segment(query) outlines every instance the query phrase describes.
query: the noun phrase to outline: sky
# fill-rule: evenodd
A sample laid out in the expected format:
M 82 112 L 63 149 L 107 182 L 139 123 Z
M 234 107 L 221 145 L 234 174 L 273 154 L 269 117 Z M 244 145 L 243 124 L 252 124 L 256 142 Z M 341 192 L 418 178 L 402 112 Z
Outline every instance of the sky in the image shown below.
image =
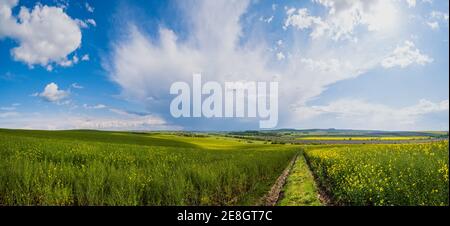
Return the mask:
M 0 0 L 0 128 L 45 129 L 157 130 L 247 130 L 258 129 L 258 118 L 175 118 L 170 114 L 169 105 L 174 96 L 169 93 L 170 85 L 178 80 L 192 83 L 192 73 L 201 73 L 204 81 L 275 81 L 279 83 L 277 128 L 331 128 L 387 130 L 449 130 L 449 2 L 445 0 L 307 0 L 301 1 L 237 0 L 136 1 L 52 0 L 33 1 L 25 0 Z

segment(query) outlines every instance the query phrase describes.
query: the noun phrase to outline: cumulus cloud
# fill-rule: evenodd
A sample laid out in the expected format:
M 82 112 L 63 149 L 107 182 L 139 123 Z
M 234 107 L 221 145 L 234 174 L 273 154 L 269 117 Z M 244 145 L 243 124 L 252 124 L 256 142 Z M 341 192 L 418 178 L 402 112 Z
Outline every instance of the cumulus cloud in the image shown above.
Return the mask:
M 343 125 L 347 127 L 365 129 L 363 128 L 385 129 L 389 130 L 396 129 L 417 129 L 416 124 L 418 120 L 421 117 L 427 114 L 436 113 L 444 113 L 449 111 L 449 100 L 444 100 L 437 103 L 422 99 L 416 104 L 411 106 L 395 108 L 386 105 L 368 102 L 363 100 L 355 99 L 342 99 L 330 103 L 326 105 L 306 106 L 301 106 L 296 109 L 299 121 L 317 120 L 321 115 L 332 115 L 335 125 Z
M 372 69 L 380 66 L 383 60 L 385 66 L 395 64 L 393 60 L 384 60 L 388 57 L 394 59 L 397 54 L 391 54 L 389 49 L 380 48 L 380 44 L 390 46 L 398 42 L 398 37 L 365 35 L 358 38 L 358 42 L 336 42 L 348 35 L 353 36 L 353 24 L 350 32 L 341 32 L 325 30 L 323 34 L 324 39 L 312 38 L 304 46 L 286 36 L 286 42 L 279 42 L 278 45 L 283 47 L 283 51 L 272 52 L 259 32 L 252 33 L 252 28 L 243 29 L 242 21 L 251 1 L 193 1 L 180 7 L 186 27 L 181 39 L 175 31 L 161 25 L 156 36 L 147 34 L 131 22 L 127 33 L 112 43 L 112 53 L 105 62 L 111 80 L 120 86 L 123 97 L 145 105 L 148 109 L 161 115 L 168 115 L 168 106 L 173 97 L 168 94 L 170 86 L 173 82 L 180 81 L 191 83 L 193 73 L 202 73 L 203 80 L 220 82 L 233 81 L 279 81 L 279 109 L 286 109 L 280 113 L 280 127 L 292 125 L 290 122 L 298 120 L 294 110 L 299 106 L 306 106 L 307 102 L 317 97 L 331 85 L 343 80 L 355 78 Z M 351 10 L 364 10 L 365 16 L 358 23 L 374 29 L 382 23 L 377 20 L 381 11 L 378 7 L 388 3 L 384 1 L 344 1 L 325 1 L 314 1 L 325 6 L 328 10 L 322 22 L 335 28 L 341 27 L 333 23 L 340 21 L 340 17 L 346 18 Z M 311 23 L 297 20 L 293 17 L 288 23 L 288 27 L 303 27 L 318 32 L 318 19 L 310 19 Z M 303 17 L 313 17 L 309 11 L 286 8 L 287 15 Z M 410 46 L 408 50 L 413 53 L 413 63 L 425 63 L 430 59 L 417 57 L 423 55 L 414 47 Z M 302 46 L 301 51 L 296 51 L 298 46 Z M 328 38 L 335 35 L 336 39 Z
M 286 10 L 287 17 L 283 28 L 286 29 L 291 26 L 301 30 L 306 29 L 311 29 L 310 37 L 315 38 L 328 37 L 335 41 L 346 40 L 355 40 L 355 34 L 358 27 L 364 27 L 370 31 L 377 31 L 392 30 L 395 23 L 391 23 L 396 19 L 398 12 L 395 8 L 393 1 L 380 0 L 366 1 L 361 0 L 349 1 L 323 0 L 314 0 L 312 1 L 328 9 L 328 14 L 322 17 L 318 16 L 312 16 L 306 8 L 297 9 L 293 8 Z
M 424 65 L 433 62 L 432 58 L 426 55 L 421 53 L 419 49 L 417 49 L 412 41 L 405 41 L 403 45 L 396 47 L 394 51 L 381 61 L 381 65 L 385 68 L 390 68 L 398 66 L 404 68 L 410 65 L 415 63 L 420 65 Z
M 78 23 L 64 12 L 63 8 L 38 4 L 31 9 L 22 6 L 17 16 L 12 14 L 12 9 L 17 6 L 19 0 L 0 0 L 0 37 L 7 37 L 16 40 L 19 45 L 11 50 L 11 54 L 16 61 L 20 61 L 25 63 L 31 67 L 35 65 L 40 65 L 49 69 L 53 68 L 51 64 L 67 65 L 68 60 L 68 55 L 72 53 L 80 47 L 82 34 Z
M 60 90 L 57 84 L 52 82 L 47 85 L 46 86 L 42 92 L 37 94 L 37 96 L 38 96 L 49 102 L 57 102 L 62 100 L 68 97 L 70 93 L 69 92 L 64 90 Z
M 130 26 L 128 37 L 115 43 L 109 69 L 111 73 L 111 79 L 122 87 L 125 95 L 145 100 L 150 99 L 157 100 L 167 95 L 171 83 L 178 81 L 187 81 L 192 80 L 192 73 L 202 72 L 206 79 L 213 78 L 217 81 L 231 81 L 243 79 L 258 75 L 261 80 L 269 80 L 274 74 L 269 71 L 265 65 L 270 57 L 262 53 L 267 49 L 265 45 L 259 46 L 245 44 L 241 47 L 238 42 L 242 31 L 239 22 L 239 17 L 244 13 L 249 1 L 237 1 L 232 3 L 225 1 L 202 1 L 197 4 L 196 10 L 186 10 L 192 26 L 190 28 L 191 32 L 189 38 L 185 41 L 179 41 L 175 32 L 162 26 L 159 30 L 159 39 L 155 41 L 134 26 Z
M 188 81 L 192 79 L 192 73 L 201 72 L 208 79 L 219 81 L 253 80 L 270 81 L 277 75 L 287 83 L 301 86 L 312 87 L 299 94 L 294 95 L 301 100 L 304 96 L 317 95 L 325 86 L 346 78 L 351 78 L 361 73 L 362 69 L 376 65 L 375 58 L 370 54 L 379 54 L 375 51 L 369 52 L 365 49 L 353 49 L 353 56 L 349 56 L 349 61 L 353 61 L 355 65 L 360 65 L 352 71 L 330 74 L 311 74 L 307 67 L 299 67 L 300 57 L 292 57 L 283 69 L 275 69 L 269 66 L 272 58 L 271 53 L 266 51 L 267 47 L 265 42 L 252 39 L 251 34 L 247 38 L 248 42 L 239 42 L 242 32 L 240 18 L 245 12 L 250 1 L 238 1 L 231 3 L 224 1 L 217 1 L 213 4 L 208 1 L 202 1 L 198 4 L 198 10 L 187 8 L 187 19 L 191 25 L 187 40 L 180 41 L 174 31 L 163 27 L 159 29 L 159 38 L 155 41 L 134 26 L 130 26 L 128 36 L 115 42 L 108 69 L 112 80 L 121 86 L 125 95 L 144 100 L 149 99 L 156 100 L 162 98 L 161 95 L 166 95 L 171 83 L 178 80 Z M 314 42 L 309 53 L 311 57 L 328 59 L 339 58 L 340 55 L 350 53 L 331 49 Z M 374 46 L 374 43 L 367 43 L 366 48 Z M 310 92 L 312 88 L 318 91 Z

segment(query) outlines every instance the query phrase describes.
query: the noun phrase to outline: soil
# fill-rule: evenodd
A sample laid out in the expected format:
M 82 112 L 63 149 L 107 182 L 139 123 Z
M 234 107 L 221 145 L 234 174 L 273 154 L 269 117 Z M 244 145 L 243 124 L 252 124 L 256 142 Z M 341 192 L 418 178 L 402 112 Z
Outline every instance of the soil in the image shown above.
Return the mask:
M 283 172 L 277 179 L 275 183 L 270 190 L 262 199 L 261 203 L 265 206 L 275 206 L 277 203 L 280 197 L 282 190 L 282 189 L 286 182 L 287 177 L 289 176 L 290 172 L 294 165 L 297 159 L 298 155 L 296 155 L 290 162 Z

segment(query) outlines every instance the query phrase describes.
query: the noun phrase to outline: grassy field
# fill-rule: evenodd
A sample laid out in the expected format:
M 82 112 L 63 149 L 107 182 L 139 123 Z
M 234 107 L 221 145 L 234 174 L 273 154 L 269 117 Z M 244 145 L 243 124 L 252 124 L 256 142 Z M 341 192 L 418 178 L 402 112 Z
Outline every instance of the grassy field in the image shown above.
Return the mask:
M 449 174 L 448 170 L 449 156 L 448 141 L 425 144 L 349 145 L 344 145 L 333 147 L 316 147 L 305 150 L 305 156 L 318 180 L 332 197 L 336 205 L 449 205 Z
M 140 133 L 81 131 L 40 131 L 0 130 L 0 205 L 238 205 L 253 205 L 268 191 L 275 180 L 298 151 L 298 147 L 292 146 L 255 143 L 250 144 L 245 141 L 217 136 L 189 137 L 166 133 Z
M 318 206 L 323 205 L 319 199 L 318 194 L 318 189 L 316 185 L 313 177 L 302 154 L 297 159 L 289 177 L 287 179 L 286 184 L 283 190 L 282 198 L 277 205 L 286 206 Z
M 226 136 L 220 133 L 136 132 L 107 132 L 83 130 L 65 131 L 0 130 L 0 205 L 259 205 L 285 168 L 291 171 L 284 184 L 278 205 L 422 205 L 449 205 L 448 161 L 449 157 L 448 142 L 432 140 L 428 143 L 398 144 L 349 144 L 295 145 Z M 288 162 L 298 155 L 297 160 L 291 169 Z M 398 138 L 417 140 L 418 136 L 412 135 Z M 348 136 L 327 136 L 337 139 L 348 139 Z M 272 137 L 284 137 L 273 133 Z M 366 135 L 363 139 L 372 139 Z M 319 201 L 319 190 L 322 196 Z

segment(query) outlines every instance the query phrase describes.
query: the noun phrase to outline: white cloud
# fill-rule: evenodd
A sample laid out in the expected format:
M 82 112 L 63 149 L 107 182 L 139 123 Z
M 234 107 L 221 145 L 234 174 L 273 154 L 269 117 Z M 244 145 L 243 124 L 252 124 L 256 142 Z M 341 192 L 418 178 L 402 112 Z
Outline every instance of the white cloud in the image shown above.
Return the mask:
M 164 129 L 168 128 L 165 121 L 161 118 L 154 116 L 148 115 L 150 116 L 137 116 L 130 118 L 123 119 L 111 118 L 91 118 L 73 119 L 76 123 L 75 128 L 96 129 L 122 130 L 152 129 Z
M 75 21 L 80 28 L 87 28 L 89 27 L 87 23 L 86 22 L 86 21 L 78 19 L 75 19 Z
M 79 62 L 79 58 L 75 55 L 71 58 L 73 59 L 66 59 L 59 62 L 58 65 L 64 67 L 70 67 L 78 63 Z M 50 70 L 48 71 L 50 71 L 54 68 L 50 68 Z
M 283 55 L 289 51 L 289 57 L 285 57 L 283 61 L 277 61 L 273 51 L 268 50 L 267 43 L 273 43 L 273 39 L 266 43 L 259 32 L 252 33 L 252 26 L 244 31 L 241 22 L 250 1 L 213 1 L 198 1 L 196 7 L 185 5 L 181 8 L 187 24 L 186 31 L 180 40 L 175 32 L 161 25 L 157 35 L 148 35 L 133 25 L 129 25 L 129 32 L 112 43 L 113 50 L 106 62 L 111 80 L 120 86 L 122 97 L 142 104 L 158 114 L 166 115 L 168 110 L 167 106 L 173 97 L 168 94 L 169 86 L 176 81 L 192 82 L 192 74 L 201 72 L 204 81 L 279 81 L 279 109 L 290 109 L 280 113 L 280 126 L 288 126 L 297 120 L 290 106 L 303 106 L 309 101 L 317 97 L 331 85 L 343 80 L 355 78 L 369 70 L 378 67 L 386 57 L 393 57 L 387 49 L 379 47 L 393 45 L 398 42 L 398 36 L 390 36 L 364 35 L 358 38 L 358 42 L 342 42 L 338 44 L 332 39 L 310 39 L 306 45 L 294 38 L 286 37 L 287 42 L 283 44 Z M 330 17 L 336 18 L 344 10 L 340 4 L 332 6 Z M 428 58 L 414 56 L 414 63 L 426 63 Z M 299 15 L 298 9 L 286 9 L 288 15 Z M 291 20 L 290 25 L 308 26 Z M 421 53 L 415 48 L 409 48 L 412 52 Z M 317 29 L 313 21 L 310 29 Z M 312 16 L 308 13 L 300 16 Z M 280 49 L 274 53 L 280 53 Z M 278 58 L 284 58 L 279 54 Z
M 41 97 L 47 101 L 52 102 L 58 102 L 68 97 L 70 93 L 68 91 L 62 90 L 59 89 L 57 84 L 52 82 L 45 86 L 44 91 L 36 95 L 40 97 Z
M 265 45 L 259 45 L 255 42 L 242 45 L 237 44 L 242 31 L 239 22 L 239 17 L 244 13 L 249 1 L 236 1 L 231 4 L 227 1 L 203 1 L 191 10 L 185 9 L 192 24 L 190 28 L 191 32 L 187 41 L 180 42 L 177 36 L 172 30 L 162 27 L 159 31 L 159 40 L 153 41 L 135 27 L 131 25 L 128 37 L 115 43 L 110 65 L 111 79 L 122 87 L 125 95 L 144 100 L 153 99 L 157 100 L 168 95 L 168 89 L 172 82 L 181 80 L 188 81 L 192 79 L 192 73 L 203 72 L 207 79 L 214 79 L 218 81 L 231 81 L 245 79 L 259 74 L 261 80 L 268 80 L 275 75 L 265 65 L 269 58 L 263 53 L 267 49 Z M 194 6 L 185 6 L 189 8 Z
M 293 26 L 301 30 L 309 28 L 314 25 L 317 25 L 322 23 L 322 21 L 320 17 L 314 17 L 309 14 L 308 9 L 304 8 L 298 9 L 296 14 L 294 9 L 291 8 L 286 11 L 287 16 L 288 16 L 285 21 L 283 28 L 286 29 L 290 26 Z
M 277 45 L 280 46 L 284 45 L 283 44 L 283 39 L 282 41 L 281 39 L 277 41 Z
M 85 104 L 82 106 L 86 109 L 103 109 L 107 108 L 107 106 L 103 104 L 99 104 L 93 105 L 92 106 L 87 104 Z
M 430 17 L 433 19 L 441 20 L 448 23 L 449 19 L 449 14 L 445 12 L 437 11 L 433 11 L 430 13 Z
M 408 5 L 408 7 L 412 8 L 416 6 L 416 0 L 406 0 L 406 1 Z
M 89 28 L 89 26 L 91 26 L 96 27 L 96 23 L 94 19 L 88 19 L 84 20 L 76 19 L 75 20 L 77 24 L 80 28 Z
M 260 17 L 260 21 L 262 21 L 266 23 L 271 23 L 274 18 L 274 16 L 269 16 L 271 17 L 263 18 L 265 17 Z
M 449 111 L 449 101 L 446 100 L 436 103 L 423 99 L 419 100 L 417 104 L 405 107 L 395 108 L 380 104 L 371 103 L 363 100 L 353 99 L 342 99 L 329 103 L 328 105 L 308 106 L 301 106 L 296 109 L 298 119 L 303 122 L 313 120 L 325 115 L 331 116 L 336 125 L 343 125 L 348 128 L 363 129 L 369 128 L 376 129 L 396 130 L 399 129 L 417 129 L 417 121 L 426 114 L 444 112 Z
M 433 30 L 437 30 L 439 29 L 441 24 L 444 24 L 448 26 L 449 22 L 449 14 L 445 12 L 437 11 L 432 11 L 429 16 L 428 18 L 428 22 L 425 23 Z
M 95 27 L 96 27 L 96 23 L 94 19 L 87 19 L 86 22 L 87 23 Z
M 287 16 L 283 28 L 286 29 L 290 26 L 294 26 L 298 29 L 312 29 L 310 36 L 313 38 L 328 37 L 335 41 L 344 40 L 351 40 L 355 41 L 356 29 L 360 26 L 366 27 L 368 31 L 389 32 L 394 31 L 398 21 L 397 20 L 399 12 L 396 9 L 393 1 L 383 0 L 364 1 L 362 0 L 347 1 L 325 0 L 312 0 L 328 9 L 328 14 L 322 17 L 310 15 L 307 9 L 299 9 L 295 15 L 295 9 L 290 9 L 286 11 Z
M 89 55 L 87 54 L 86 54 L 82 56 L 81 60 L 84 61 L 89 61 L 90 59 Z
M 424 65 L 432 62 L 434 60 L 428 56 L 421 53 L 419 49 L 416 48 L 414 43 L 410 41 L 405 41 L 402 46 L 397 46 L 394 51 L 381 61 L 381 65 L 385 68 L 391 68 L 397 66 L 404 68 L 410 65 L 415 63 L 420 65 Z
M 276 54 L 277 60 L 279 60 L 280 61 L 285 59 L 285 55 L 281 52 L 279 52 Z
M 0 37 L 8 37 L 17 41 L 18 46 L 12 49 L 11 53 L 15 60 L 23 62 L 30 66 L 39 65 L 52 69 L 51 63 L 61 64 L 67 61 L 67 56 L 80 47 L 82 35 L 79 26 L 76 21 L 68 16 L 61 7 L 51 7 L 44 5 L 36 4 L 32 10 L 21 6 L 18 16 L 12 15 L 12 9 L 16 7 L 18 2 L 17 0 L 0 0 Z
M 417 3 L 417 0 L 405 0 L 409 8 L 413 8 L 416 7 Z M 421 0 L 422 3 L 426 3 L 431 4 L 434 2 L 431 0 Z
M 85 6 L 86 10 L 91 13 L 93 13 L 95 9 L 87 2 L 86 1 Z
M 274 12 L 277 8 L 277 4 L 272 4 L 271 9 L 272 7 L 272 9 Z
M 0 124 L 5 128 L 37 129 L 53 130 L 78 129 L 116 130 L 118 131 L 127 130 L 178 130 L 182 129 L 181 127 L 168 124 L 165 120 L 157 116 L 152 115 L 138 116 L 137 115 L 124 117 L 102 116 L 104 117 L 96 116 L 82 116 L 70 114 L 59 114 L 45 115 L 37 113 L 26 113 L 28 114 L 20 113 L 0 113 Z
M 51 72 L 52 70 L 53 72 L 53 66 L 50 64 L 45 67 L 47 71 Z
M 311 71 L 330 72 L 337 72 L 341 71 L 341 62 L 338 62 L 340 61 L 336 59 L 324 60 L 315 60 L 307 58 L 301 58 L 300 61 L 301 63 L 306 65 L 306 69 L 307 68 Z M 350 66 L 352 65 L 348 64 L 345 66 L 352 67 Z
M 83 89 L 84 87 L 78 84 L 78 83 L 74 83 L 70 86 L 76 89 Z
M 427 22 L 427 25 L 433 30 L 438 30 L 439 28 L 439 23 L 435 21 L 433 22 Z

